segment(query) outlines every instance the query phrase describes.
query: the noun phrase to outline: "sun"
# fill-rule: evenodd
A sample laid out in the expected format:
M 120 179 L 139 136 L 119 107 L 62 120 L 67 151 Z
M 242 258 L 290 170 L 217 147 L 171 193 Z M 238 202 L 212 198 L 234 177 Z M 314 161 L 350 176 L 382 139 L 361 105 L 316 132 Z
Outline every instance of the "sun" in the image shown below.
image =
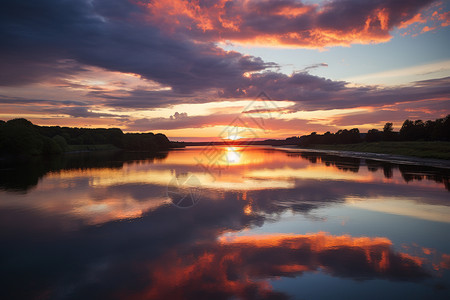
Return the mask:
M 238 140 L 244 137 L 237 135 L 229 135 L 228 138 L 230 140 L 234 140 L 232 141 Z

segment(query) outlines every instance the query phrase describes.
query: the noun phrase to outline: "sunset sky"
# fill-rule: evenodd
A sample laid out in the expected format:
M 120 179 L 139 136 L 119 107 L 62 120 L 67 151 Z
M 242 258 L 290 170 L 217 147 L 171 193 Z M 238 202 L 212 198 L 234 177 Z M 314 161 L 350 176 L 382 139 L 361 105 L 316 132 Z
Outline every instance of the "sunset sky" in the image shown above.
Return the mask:
M 85 127 L 118 127 L 127 132 L 161 132 L 174 140 L 211 140 L 221 138 L 231 123 L 241 128 L 233 137 L 284 138 L 294 135 L 358 127 L 362 132 L 372 128 L 381 129 L 385 122 L 392 121 L 397 131 L 405 119 L 435 119 L 450 114 L 450 1 L 340 0 L 318 1 L 306 0 L 37 0 L 1 0 L 0 19 L 0 120 L 24 117 L 36 124 Z M 271 99 L 258 97 L 262 91 Z

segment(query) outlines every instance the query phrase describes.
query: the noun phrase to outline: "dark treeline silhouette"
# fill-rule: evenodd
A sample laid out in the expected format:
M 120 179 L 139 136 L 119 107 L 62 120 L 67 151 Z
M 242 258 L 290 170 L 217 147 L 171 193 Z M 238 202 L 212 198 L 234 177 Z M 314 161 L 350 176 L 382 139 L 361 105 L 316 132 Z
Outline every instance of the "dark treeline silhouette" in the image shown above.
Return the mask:
M 358 128 L 353 129 L 349 130 L 346 129 L 337 131 L 335 134 L 329 132 L 329 131 L 322 135 L 313 132 L 309 135 L 300 137 L 299 142 L 301 146 L 307 146 L 313 144 L 345 144 L 358 143 L 362 141 L 361 135 Z
M 70 148 L 69 145 L 102 145 L 107 144 L 123 150 L 140 151 L 156 151 L 165 150 L 172 147 L 182 146 L 181 144 L 170 142 L 166 136 L 162 134 L 144 133 L 128 133 L 124 134 L 121 129 L 115 128 L 108 129 L 100 128 L 95 129 L 81 128 L 74 128 L 55 126 L 39 126 L 32 124 L 29 120 L 22 119 L 14 119 L 7 122 L 0 121 L 0 155 L 23 155 L 27 156 L 40 155 L 57 154 L 65 152 Z
M 435 121 L 429 120 L 425 122 L 421 120 L 405 120 L 399 132 L 394 132 L 392 123 L 386 123 L 382 131 L 376 129 L 372 129 L 367 132 L 367 134 L 360 134 L 359 129 L 355 128 L 350 130 L 345 129 L 337 131 L 336 133 L 327 132 L 321 135 L 313 132 L 309 135 L 300 136 L 299 142 L 300 146 L 307 146 L 315 144 L 352 144 L 362 142 L 398 141 L 415 141 L 419 140 L 430 141 L 450 141 L 450 115 L 448 115 L 444 118 L 436 119 Z

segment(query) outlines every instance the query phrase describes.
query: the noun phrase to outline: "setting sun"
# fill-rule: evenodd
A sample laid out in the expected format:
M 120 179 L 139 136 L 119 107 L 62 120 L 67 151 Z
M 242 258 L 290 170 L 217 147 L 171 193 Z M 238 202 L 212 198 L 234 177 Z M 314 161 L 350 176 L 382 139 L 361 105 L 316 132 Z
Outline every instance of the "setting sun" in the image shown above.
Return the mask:
M 228 139 L 233 141 L 241 139 L 242 137 L 238 135 L 230 135 L 229 137 L 228 135 Z

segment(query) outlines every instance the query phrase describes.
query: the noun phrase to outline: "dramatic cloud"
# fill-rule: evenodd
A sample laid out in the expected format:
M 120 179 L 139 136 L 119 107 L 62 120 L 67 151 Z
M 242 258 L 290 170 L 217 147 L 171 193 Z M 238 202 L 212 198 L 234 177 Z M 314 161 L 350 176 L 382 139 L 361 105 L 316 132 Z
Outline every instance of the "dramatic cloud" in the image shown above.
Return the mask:
M 389 0 L 375 1 L 341 0 L 328 1 L 320 4 L 310 4 L 305 1 L 293 0 L 274 1 L 270 0 L 258 1 L 230 0 L 194 1 L 177 0 L 171 1 L 158 0 L 149 2 L 141 0 L 141 5 L 148 8 L 152 22 L 163 22 L 169 30 L 181 31 L 190 36 L 200 40 L 229 41 L 245 43 L 298 46 L 314 48 L 341 45 L 377 43 L 388 41 L 391 37 L 390 32 L 396 27 L 406 27 L 420 20 L 418 13 L 434 1 L 430 0 L 398 1 Z M 174 18 L 179 21 L 173 23 Z
M 238 88 L 225 90 L 222 96 L 227 97 L 240 97 L 257 94 L 259 91 L 263 90 L 274 99 L 281 100 L 288 100 L 298 102 L 298 109 L 304 110 L 327 109 L 346 108 L 370 106 L 382 106 L 388 104 L 393 104 L 403 102 L 410 102 L 424 100 L 448 100 L 450 77 L 423 81 L 410 85 L 390 88 L 386 88 L 375 86 L 349 87 L 347 82 L 341 81 L 335 81 L 311 75 L 305 72 L 288 75 L 272 72 L 264 72 L 266 73 L 254 74 L 248 78 L 243 79 Z
M 442 3 L 434 1 L 371 1 L 337 0 L 313 4 L 295 0 L 235 1 L 214 0 L 202 1 L 188 1 L 68 0 L 64 1 L 50 0 L 35 1 L 17 0 L 4 0 L 0 13 L 0 62 L 1 109 L 4 115 L 13 116 L 30 113 L 41 116 L 48 114 L 58 117 L 129 119 L 129 128 L 145 130 L 144 125 L 152 126 L 146 130 L 207 127 L 206 122 L 223 125 L 230 121 L 231 116 L 221 115 L 216 117 L 184 115 L 172 118 L 132 116 L 130 111 L 169 108 L 179 104 L 204 103 L 242 99 L 253 99 L 263 90 L 275 101 L 292 101 L 289 112 L 354 108 L 365 107 L 373 110 L 408 102 L 411 107 L 418 108 L 414 102 L 429 103 L 441 116 L 448 107 L 450 79 L 446 78 L 417 82 L 405 86 L 384 88 L 377 86 L 351 86 L 348 82 L 327 79 L 309 74 L 310 70 L 329 65 L 325 62 L 307 66 L 303 71 L 289 75 L 277 72 L 278 65 L 259 58 L 220 48 L 217 43 L 228 41 L 318 48 L 359 43 L 376 43 L 389 40 L 394 29 L 409 29 L 412 25 L 423 24 L 432 27 L 448 25 L 448 13 L 443 10 Z M 279 120 L 278 125 L 300 123 L 307 126 L 307 121 L 293 121 Z M 121 76 L 131 76 L 133 83 L 122 80 Z M 112 109 L 118 111 L 117 115 L 111 114 Z M 434 23 L 428 22 L 429 14 Z
M 164 35 L 159 28 L 145 22 L 145 11 L 125 0 L 113 1 L 119 6 L 111 6 L 109 1 L 63 1 L 47 0 L 36 2 L 20 0 L 3 3 L 0 18 L 1 35 L 6 42 L 0 46 L 0 68 L 9 72 L 1 72 L 0 85 L 21 84 L 45 80 L 51 77 L 60 77 L 83 70 L 82 65 L 90 65 L 125 73 L 134 73 L 170 86 L 174 89 L 185 92 L 206 87 L 210 88 L 226 86 L 239 79 L 243 73 L 262 70 L 271 65 L 258 58 L 242 55 L 236 52 L 227 52 L 209 43 L 195 43 L 180 35 Z M 78 63 L 60 64 L 68 58 Z

